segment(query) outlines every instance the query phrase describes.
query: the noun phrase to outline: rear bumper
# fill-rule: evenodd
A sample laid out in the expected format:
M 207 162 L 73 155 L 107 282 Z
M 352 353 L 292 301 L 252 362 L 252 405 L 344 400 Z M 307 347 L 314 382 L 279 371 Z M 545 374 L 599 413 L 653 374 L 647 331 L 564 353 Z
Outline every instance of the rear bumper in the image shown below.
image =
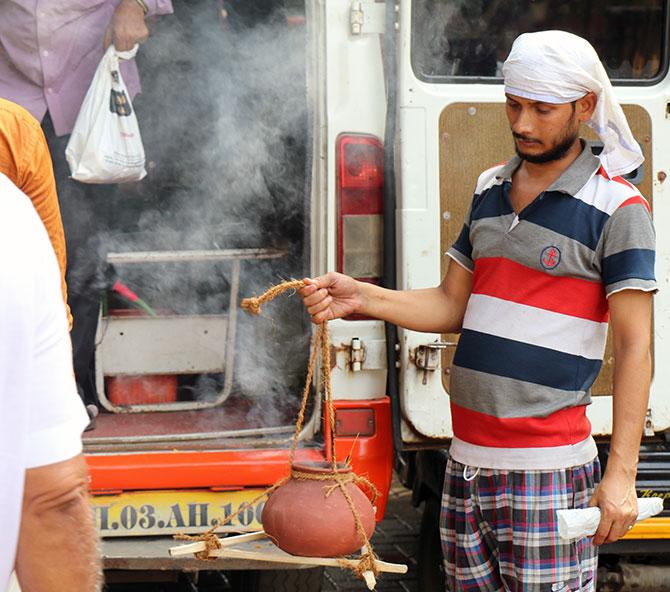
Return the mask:
M 103 569 L 108 570 L 132 570 L 147 571 L 151 570 L 174 571 L 273 569 L 297 569 L 311 567 L 292 564 L 235 559 L 220 559 L 200 560 L 193 557 L 170 557 L 168 548 L 177 546 L 179 542 L 170 537 L 125 537 L 127 538 L 103 539 L 101 549 Z
M 627 555 L 660 555 L 667 556 L 670 545 L 670 517 L 665 516 L 648 519 L 635 525 L 626 535 L 614 543 L 603 545 L 600 549 L 600 554 Z

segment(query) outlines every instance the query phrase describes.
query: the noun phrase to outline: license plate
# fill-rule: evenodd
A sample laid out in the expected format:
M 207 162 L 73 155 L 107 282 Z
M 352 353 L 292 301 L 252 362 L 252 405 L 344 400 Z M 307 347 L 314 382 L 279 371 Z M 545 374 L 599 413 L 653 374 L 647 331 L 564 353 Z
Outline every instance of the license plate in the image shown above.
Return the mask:
M 246 489 L 237 491 L 214 492 L 207 490 L 173 491 L 144 491 L 105 496 L 92 496 L 92 503 L 96 525 L 101 536 L 106 537 L 161 535 L 204 532 L 210 528 L 217 520 L 221 520 L 239 510 L 241 506 L 251 501 L 261 493 L 263 489 Z M 253 531 L 262 529 L 260 520 L 265 499 L 262 499 L 236 516 L 227 525 L 241 531 Z

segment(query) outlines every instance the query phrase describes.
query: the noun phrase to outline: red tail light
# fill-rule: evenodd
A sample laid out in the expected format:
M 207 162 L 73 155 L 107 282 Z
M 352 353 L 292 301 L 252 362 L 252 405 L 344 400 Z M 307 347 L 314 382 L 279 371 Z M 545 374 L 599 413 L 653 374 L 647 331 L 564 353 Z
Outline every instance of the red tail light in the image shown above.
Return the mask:
M 366 135 L 343 134 L 337 138 L 337 202 L 338 212 L 337 265 L 338 271 L 362 280 L 378 284 L 382 275 L 384 155 L 381 141 L 374 136 Z

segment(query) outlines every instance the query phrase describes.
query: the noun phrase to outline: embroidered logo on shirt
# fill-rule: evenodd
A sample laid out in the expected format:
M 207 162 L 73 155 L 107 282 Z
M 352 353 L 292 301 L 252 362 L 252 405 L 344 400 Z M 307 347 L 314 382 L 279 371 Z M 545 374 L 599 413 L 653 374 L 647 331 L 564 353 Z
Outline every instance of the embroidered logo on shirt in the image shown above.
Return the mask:
M 558 247 L 554 246 L 547 246 L 542 252 L 540 259 L 541 264 L 545 269 L 550 270 L 555 269 L 559 265 L 561 258 L 561 252 Z

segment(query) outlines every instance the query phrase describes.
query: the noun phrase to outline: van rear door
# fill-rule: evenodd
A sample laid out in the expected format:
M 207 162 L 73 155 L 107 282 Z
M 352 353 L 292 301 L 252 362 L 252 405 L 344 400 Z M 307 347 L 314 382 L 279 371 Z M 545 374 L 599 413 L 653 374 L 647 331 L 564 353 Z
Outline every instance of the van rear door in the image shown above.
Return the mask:
M 397 183 L 398 289 L 415 289 L 438 285 L 450 261 L 444 254 L 460 233 L 479 172 L 514 155 L 514 147 L 505 114 L 501 67 L 515 37 L 522 32 L 549 29 L 570 30 L 592 41 L 615 85 L 615 90 L 646 158 L 642 167 L 627 176 L 652 204 L 658 228 L 657 276 L 661 285 L 667 284 L 670 242 L 663 234 L 663 221 L 670 213 L 667 203 L 657 198 L 663 193 L 670 164 L 668 107 L 667 6 L 662 0 L 619 2 L 581 0 L 574 2 L 519 0 L 489 3 L 452 0 L 402 0 L 398 36 L 398 94 Z M 449 406 L 449 374 L 458 336 L 400 331 L 401 373 L 400 397 L 402 438 L 407 448 L 431 441 L 441 442 L 452 436 Z M 613 359 L 610 342 L 601 373 L 593 389 L 593 404 L 588 408 L 595 436 L 611 434 L 611 402 Z M 649 414 L 649 432 L 666 430 L 670 425 L 670 403 L 662 397 L 670 382 L 670 367 L 661 364 L 656 367 Z M 662 290 L 655 300 L 655 335 L 662 335 L 670 323 L 670 297 Z M 667 343 L 657 338 L 653 346 L 655 359 L 668 359 Z

